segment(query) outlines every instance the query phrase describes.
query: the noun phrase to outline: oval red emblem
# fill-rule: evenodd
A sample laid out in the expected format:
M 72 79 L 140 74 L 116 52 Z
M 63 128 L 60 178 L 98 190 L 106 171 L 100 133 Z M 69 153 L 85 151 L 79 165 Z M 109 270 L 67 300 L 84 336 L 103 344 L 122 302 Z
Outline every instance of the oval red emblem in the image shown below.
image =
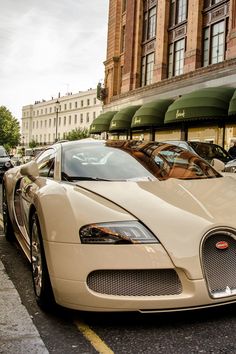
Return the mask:
M 227 249 L 229 246 L 228 242 L 224 241 L 220 241 L 216 243 L 216 248 L 222 250 Z

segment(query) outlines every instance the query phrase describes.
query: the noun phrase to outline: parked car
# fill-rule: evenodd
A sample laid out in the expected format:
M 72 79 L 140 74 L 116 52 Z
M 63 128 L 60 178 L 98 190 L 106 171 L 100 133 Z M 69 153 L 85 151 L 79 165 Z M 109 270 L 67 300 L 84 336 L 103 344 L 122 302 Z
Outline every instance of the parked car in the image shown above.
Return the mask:
M 0 146 L 0 181 L 2 181 L 2 178 L 4 174 L 8 169 L 13 167 L 10 156 L 9 156 L 4 147 L 5 146 Z
M 172 140 L 167 140 L 169 141 L 164 141 L 166 142 L 177 145 L 197 154 L 204 159 L 210 163 L 215 158 L 220 160 L 225 163 L 229 162 L 233 159 L 227 151 L 219 145 L 211 143 L 194 141 Z
M 15 155 L 11 157 L 11 161 L 13 165 L 14 166 L 18 166 L 22 164 L 23 162 L 23 158 L 19 155 Z
M 236 173 L 236 159 L 234 159 L 225 164 L 225 168 L 224 171 L 227 172 Z
M 236 245 L 236 180 L 230 177 L 223 176 L 203 159 L 181 147 L 164 143 L 128 141 L 81 140 L 54 144 L 28 163 L 5 172 L 3 182 L 3 218 L 5 237 L 11 241 L 14 235 L 31 263 L 34 290 L 38 305 L 49 309 L 55 302 L 65 307 L 88 311 L 125 311 L 156 312 L 200 308 L 236 302 Z

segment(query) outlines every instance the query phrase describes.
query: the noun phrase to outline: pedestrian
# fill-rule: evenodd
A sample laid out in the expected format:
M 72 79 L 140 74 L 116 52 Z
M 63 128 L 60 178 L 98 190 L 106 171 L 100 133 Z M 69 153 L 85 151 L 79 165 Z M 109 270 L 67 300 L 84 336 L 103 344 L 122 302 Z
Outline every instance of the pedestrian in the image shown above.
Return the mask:
M 234 145 L 230 147 L 228 151 L 228 152 L 232 157 L 236 159 L 236 139 L 233 144 Z

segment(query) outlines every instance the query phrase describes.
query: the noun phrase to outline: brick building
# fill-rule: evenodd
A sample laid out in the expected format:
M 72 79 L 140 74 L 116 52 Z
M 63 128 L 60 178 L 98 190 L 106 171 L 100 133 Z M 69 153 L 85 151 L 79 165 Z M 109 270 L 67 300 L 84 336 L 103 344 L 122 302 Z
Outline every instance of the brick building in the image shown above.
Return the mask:
M 119 111 L 130 106 L 142 106 L 138 110 L 150 111 L 150 104 L 172 100 L 174 106 L 178 100 L 175 118 L 165 120 L 164 113 L 156 125 L 155 119 L 148 125 L 143 124 L 139 126 L 134 121 L 134 117 L 130 120 L 132 137 L 154 138 L 158 140 L 183 138 L 191 140 L 212 141 L 228 148 L 232 139 L 236 138 L 236 114 L 234 92 L 236 85 L 236 0 L 109 0 L 109 7 L 107 50 L 107 57 L 105 63 L 105 76 L 103 93 L 104 111 Z M 181 107 L 181 103 L 186 101 L 186 95 L 191 94 L 191 103 L 193 107 L 193 111 L 197 112 L 199 103 L 203 102 L 213 87 L 219 91 L 216 100 L 217 111 L 207 109 L 211 114 L 204 112 L 191 116 L 185 106 Z M 220 100 L 224 91 L 228 90 L 222 110 Z M 142 121 L 136 111 L 136 122 Z M 117 130 L 118 135 L 126 134 L 127 132 Z M 209 104 L 215 106 L 214 98 Z M 194 99 L 194 92 L 198 93 Z M 111 133 L 115 134 L 113 129 Z

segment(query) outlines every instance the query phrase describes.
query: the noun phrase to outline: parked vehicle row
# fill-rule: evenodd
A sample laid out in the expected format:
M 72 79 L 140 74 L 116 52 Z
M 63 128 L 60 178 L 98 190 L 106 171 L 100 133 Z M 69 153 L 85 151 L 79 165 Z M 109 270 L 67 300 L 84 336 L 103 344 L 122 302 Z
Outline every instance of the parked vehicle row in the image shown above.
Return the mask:
M 203 142 L 192 141 L 174 140 L 169 140 L 164 142 L 172 144 L 182 147 L 192 152 L 197 154 L 204 159 L 210 163 L 211 163 L 213 159 L 217 159 L 225 163 L 224 171 L 226 172 L 235 173 L 236 171 L 236 159 L 233 158 L 225 149 L 220 146 L 216 144 Z
M 5 172 L 9 169 L 13 167 L 13 162 L 12 164 L 11 158 L 3 146 L 0 146 L 0 181 L 1 181 Z
M 55 302 L 69 308 L 90 311 L 128 311 L 153 312 L 200 308 L 236 302 L 236 268 L 232 266 L 236 261 L 236 179 L 224 176 L 198 155 L 180 147 L 166 143 L 129 141 L 102 141 L 86 140 L 58 143 L 48 148 L 32 161 L 5 172 L 3 180 L 3 218 L 5 235 L 8 240 L 16 238 L 31 263 L 33 283 L 36 299 L 41 307 L 50 308 Z

